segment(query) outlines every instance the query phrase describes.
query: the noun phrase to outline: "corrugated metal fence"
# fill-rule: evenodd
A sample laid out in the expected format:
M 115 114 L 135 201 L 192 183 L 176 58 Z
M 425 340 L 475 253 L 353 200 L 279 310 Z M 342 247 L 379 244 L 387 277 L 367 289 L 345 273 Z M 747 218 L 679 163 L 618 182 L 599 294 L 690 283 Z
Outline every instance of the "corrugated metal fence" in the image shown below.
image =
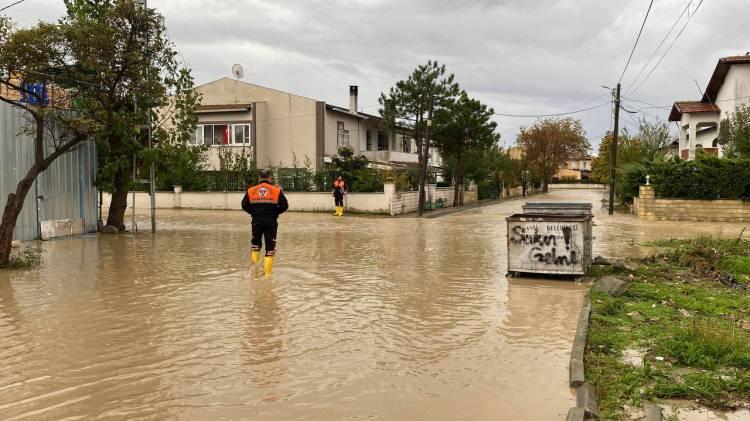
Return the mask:
M 97 228 L 97 193 L 94 183 L 96 168 L 96 155 L 94 142 L 86 142 L 56 160 L 44 173 L 40 175 L 28 195 L 14 233 L 14 238 L 20 240 L 39 239 L 39 221 L 43 221 L 82 218 L 86 232 L 95 232 Z M 0 102 L 0 214 L 6 203 L 8 194 L 15 191 L 18 181 L 24 177 L 34 160 L 34 150 L 33 137 L 20 131 L 27 123 L 22 111 L 5 103 Z M 36 196 L 42 196 L 39 209 L 37 209 Z

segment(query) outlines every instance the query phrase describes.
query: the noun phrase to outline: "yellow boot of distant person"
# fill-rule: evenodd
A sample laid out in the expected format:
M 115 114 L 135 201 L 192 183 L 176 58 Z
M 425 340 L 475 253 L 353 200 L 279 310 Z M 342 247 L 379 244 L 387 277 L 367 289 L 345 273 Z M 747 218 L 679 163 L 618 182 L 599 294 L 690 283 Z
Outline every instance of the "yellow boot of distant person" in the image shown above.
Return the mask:
M 251 252 L 251 258 L 252 262 L 254 265 L 258 263 L 260 260 L 260 251 L 258 250 L 254 250 L 252 251 Z
M 340 207 L 336 206 L 335 209 L 334 217 L 335 216 L 339 216 L 339 213 Z
M 270 276 L 272 273 L 274 258 L 273 256 L 266 256 L 264 259 L 264 272 L 265 276 Z

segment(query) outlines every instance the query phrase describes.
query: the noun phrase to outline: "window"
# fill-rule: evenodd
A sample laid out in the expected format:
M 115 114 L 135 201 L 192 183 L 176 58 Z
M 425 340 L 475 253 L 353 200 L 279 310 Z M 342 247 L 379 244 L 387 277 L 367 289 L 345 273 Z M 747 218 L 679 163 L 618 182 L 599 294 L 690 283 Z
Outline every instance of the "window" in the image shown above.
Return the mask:
M 408 136 L 404 135 L 401 135 L 401 151 L 407 153 L 411 153 L 411 140 L 406 137 Z
M 386 133 L 382 131 L 378 131 L 378 151 L 381 151 L 388 150 L 388 137 Z
M 250 129 L 251 129 L 249 124 L 234 124 L 233 127 L 233 144 L 242 145 L 246 145 L 250 144 L 251 138 L 251 133 Z
M 337 147 L 345 146 L 349 146 L 349 131 L 345 130 L 344 122 L 338 121 L 337 124 Z
M 195 145 L 219 146 L 222 145 L 249 145 L 251 142 L 251 126 L 247 123 L 242 124 L 207 124 L 198 126 L 191 143 Z
M 371 130 L 368 129 L 366 132 L 366 150 L 368 151 L 372 151 L 372 134 Z

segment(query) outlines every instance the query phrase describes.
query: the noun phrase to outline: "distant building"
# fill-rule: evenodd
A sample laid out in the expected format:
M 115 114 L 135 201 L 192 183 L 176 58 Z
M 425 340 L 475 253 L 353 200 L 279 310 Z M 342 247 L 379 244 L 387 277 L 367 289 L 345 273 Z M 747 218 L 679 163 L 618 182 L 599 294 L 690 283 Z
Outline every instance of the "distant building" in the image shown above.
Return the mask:
M 591 175 L 592 169 L 593 157 L 589 155 L 585 155 L 578 158 L 566 161 L 563 166 L 553 178 L 559 180 L 576 180 L 589 179 Z
M 689 160 L 694 159 L 697 150 L 702 150 L 707 153 L 723 156 L 721 142 L 719 138 L 721 119 L 732 113 L 741 105 L 750 103 L 750 55 L 725 57 L 720 59 L 709 82 L 701 101 L 679 101 L 674 103 L 668 120 L 677 122 L 679 126 L 678 156 L 682 159 Z
M 508 153 L 511 159 L 516 160 L 523 160 L 525 153 L 523 147 L 519 146 L 513 146 L 508 149 Z
M 305 97 L 227 78 L 224 78 L 195 88 L 202 96 L 202 103 L 198 110 L 198 127 L 193 142 L 210 146 L 209 155 L 209 165 L 214 169 L 219 168 L 219 152 L 223 146 L 237 153 L 244 151 L 254 159 L 260 168 L 270 164 L 291 167 L 295 158 L 300 166 L 308 158 L 314 169 L 320 169 L 337 151 L 340 146 L 351 146 L 357 156 L 364 156 L 378 166 L 391 167 L 418 162 L 417 148 L 414 140 L 398 133 L 380 129 L 381 117 L 358 111 L 358 86 L 349 86 L 349 107 L 341 107 Z M 443 165 L 437 150 L 430 150 L 430 163 L 433 167 Z

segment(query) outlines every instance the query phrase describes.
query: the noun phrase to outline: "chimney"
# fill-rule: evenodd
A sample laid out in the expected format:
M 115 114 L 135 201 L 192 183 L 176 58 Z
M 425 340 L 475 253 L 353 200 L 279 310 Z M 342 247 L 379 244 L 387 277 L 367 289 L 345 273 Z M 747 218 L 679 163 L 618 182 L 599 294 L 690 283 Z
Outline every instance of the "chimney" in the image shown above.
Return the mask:
M 350 88 L 349 98 L 350 96 L 349 111 L 355 114 L 357 114 L 358 108 L 358 86 L 354 85 L 350 85 L 349 90 Z

